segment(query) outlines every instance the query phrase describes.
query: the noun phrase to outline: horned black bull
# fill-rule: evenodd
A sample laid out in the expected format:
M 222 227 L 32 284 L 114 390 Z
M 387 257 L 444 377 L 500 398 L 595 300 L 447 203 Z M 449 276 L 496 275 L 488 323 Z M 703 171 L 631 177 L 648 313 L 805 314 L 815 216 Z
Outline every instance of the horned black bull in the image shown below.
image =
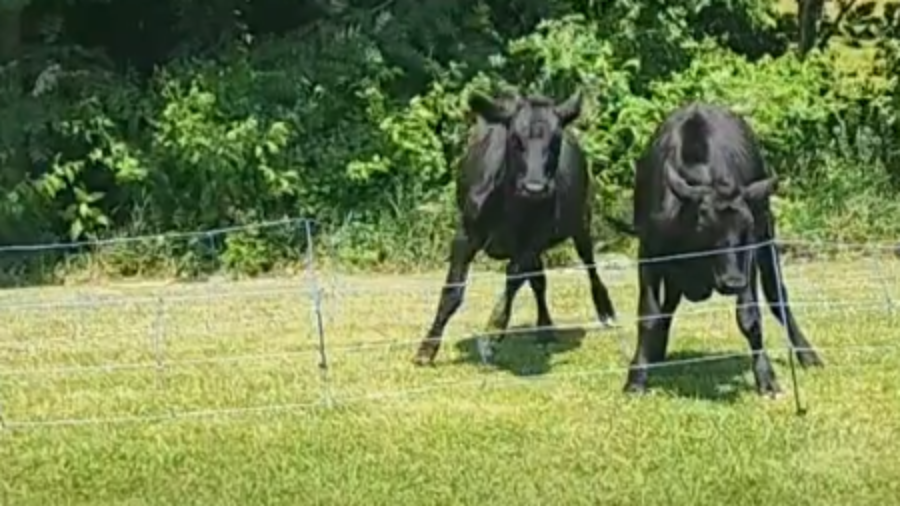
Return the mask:
M 768 177 L 756 135 L 742 118 L 722 107 L 695 103 L 677 109 L 658 127 L 636 165 L 632 225 L 610 220 L 613 224 L 639 237 L 639 260 L 638 341 L 625 387 L 628 392 L 646 391 L 647 364 L 664 361 L 673 316 L 683 296 L 693 302 L 707 300 L 714 291 L 737 298 L 736 316 L 738 325 L 753 352 L 753 370 L 759 394 L 775 395 L 780 392 L 771 363 L 764 349 L 756 290 L 758 274 L 771 311 L 788 332 L 801 366 L 823 366 L 822 362 L 799 327 L 789 306 L 787 292 L 778 274 L 780 261 L 773 243 L 775 228 L 768 199 L 777 188 L 777 176 Z M 660 298 L 660 286 L 664 286 L 664 300 Z M 676 257 L 656 261 L 652 257 Z
M 599 319 L 605 327 L 614 324 L 615 312 L 607 290 L 595 269 L 590 230 L 590 209 L 591 187 L 584 154 L 575 139 L 564 130 L 581 112 L 582 100 L 580 92 L 576 92 L 560 105 L 544 97 L 518 95 L 495 99 L 479 94 L 470 96 L 469 107 L 477 114 L 477 123 L 461 162 L 456 181 L 458 223 L 450 248 L 449 268 L 433 322 L 416 355 L 415 362 L 420 365 L 432 363 L 441 343 L 441 336 L 448 321 L 462 303 L 469 266 L 478 251 L 483 250 L 493 260 L 507 260 L 505 294 L 491 314 L 490 326 L 499 331 L 508 326 L 514 296 L 527 279 L 536 298 L 538 326 L 546 329 L 540 333 L 540 341 L 545 344 L 554 338 L 547 330 L 552 324 L 546 300 L 546 282 L 541 253 L 569 238 L 573 240 L 578 255 L 587 268 L 593 302 Z M 482 353 L 487 359 L 502 336 L 481 347 Z

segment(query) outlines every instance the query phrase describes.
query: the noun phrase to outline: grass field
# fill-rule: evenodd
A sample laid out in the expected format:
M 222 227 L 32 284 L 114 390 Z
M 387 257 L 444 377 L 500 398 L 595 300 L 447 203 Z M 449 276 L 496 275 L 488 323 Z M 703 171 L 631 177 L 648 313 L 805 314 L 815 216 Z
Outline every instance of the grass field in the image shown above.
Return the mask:
M 634 268 L 602 270 L 624 323 L 618 331 L 580 327 L 593 320 L 586 276 L 578 270 L 550 274 L 549 301 L 557 324 L 568 326 L 548 358 L 526 333 L 507 340 L 493 371 L 479 364 L 470 335 L 481 330 L 502 283 L 499 274 L 475 273 L 463 308 L 452 322 L 435 368 L 415 369 L 410 362 L 417 341 L 432 316 L 441 273 L 413 278 L 323 276 L 330 409 L 325 407 L 312 307 L 304 279 L 182 285 L 123 284 L 100 287 L 6 290 L 0 294 L 5 323 L 0 330 L 0 399 L 7 427 L 0 434 L 0 505 L 167 505 L 590 504 L 619 505 L 822 504 L 888 504 L 900 497 L 900 393 L 900 358 L 894 322 L 885 300 L 900 298 L 897 261 L 848 260 L 788 265 L 785 269 L 796 314 L 827 363 L 821 371 L 797 371 L 806 416 L 796 417 L 782 330 L 767 311 L 763 328 L 786 396 L 776 401 L 756 397 L 750 372 L 747 352 L 728 300 L 683 305 L 674 323 L 669 367 L 651 373 L 653 394 L 636 400 L 620 393 L 634 342 Z M 529 326 L 534 320 L 534 298 L 526 288 L 517 301 L 512 324 Z

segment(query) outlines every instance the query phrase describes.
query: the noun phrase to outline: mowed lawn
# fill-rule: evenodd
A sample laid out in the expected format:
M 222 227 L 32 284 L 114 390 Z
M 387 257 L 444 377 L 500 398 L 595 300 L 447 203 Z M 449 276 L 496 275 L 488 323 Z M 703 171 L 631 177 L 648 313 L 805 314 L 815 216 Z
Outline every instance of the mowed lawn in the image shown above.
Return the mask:
M 797 317 L 826 360 L 826 369 L 797 373 L 805 416 L 796 416 L 783 330 L 765 310 L 764 333 L 786 395 L 778 400 L 761 399 L 754 393 L 746 344 L 736 327 L 732 303 L 724 299 L 682 306 L 674 326 L 669 360 L 694 362 L 652 371 L 652 395 L 632 399 L 621 393 L 627 364 L 635 344 L 635 270 L 629 266 L 602 270 L 623 321 L 619 330 L 597 330 L 584 271 L 555 271 L 550 274 L 549 301 L 563 340 L 544 356 L 527 333 L 507 339 L 494 370 L 480 365 L 470 335 L 482 330 L 503 282 L 498 274 L 474 273 L 465 304 L 450 325 L 435 368 L 416 369 L 410 362 L 416 345 L 434 313 L 442 271 L 429 276 L 320 276 L 329 369 L 323 378 L 308 287 L 304 278 L 186 285 L 125 285 L 0 291 L 0 400 L 6 427 L 0 434 L 0 505 L 275 505 L 486 504 L 549 505 L 891 504 L 900 496 L 900 340 L 889 302 L 900 300 L 897 259 L 791 263 L 784 268 Z M 530 326 L 535 319 L 534 298 L 526 286 L 517 301 L 512 324 Z

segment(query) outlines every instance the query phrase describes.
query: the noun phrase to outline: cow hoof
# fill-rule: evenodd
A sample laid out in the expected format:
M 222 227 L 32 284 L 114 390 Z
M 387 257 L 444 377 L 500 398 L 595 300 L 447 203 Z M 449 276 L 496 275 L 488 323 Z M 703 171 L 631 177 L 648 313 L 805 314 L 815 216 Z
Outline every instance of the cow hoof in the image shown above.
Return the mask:
M 429 366 L 433 366 L 433 358 L 425 354 L 420 353 L 415 356 L 412 360 L 413 364 L 419 367 Z
M 779 391 L 772 391 L 760 392 L 760 396 L 764 399 L 771 401 L 777 401 L 783 398 L 786 395 L 782 391 L 778 390 Z
M 619 327 L 619 324 L 617 320 L 614 316 L 609 316 L 603 317 L 599 320 L 603 328 L 611 329 Z
M 778 383 L 774 381 L 771 381 L 766 384 L 759 386 L 757 390 L 760 396 L 775 400 L 784 394 Z
M 796 356 L 801 366 L 805 368 L 816 367 L 824 367 L 824 363 L 820 357 L 815 351 L 809 350 L 805 350 L 796 352 Z
M 783 399 L 785 396 L 784 392 L 778 391 L 774 392 L 770 392 L 765 395 L 764 398 L 769 400 L 772 401 L 777 401 Z
M 623 391 L 625 394 L 639 396 L 645 395 L 649 392 L 645 384 L 635 383 L 630 382 L 625 385 Z

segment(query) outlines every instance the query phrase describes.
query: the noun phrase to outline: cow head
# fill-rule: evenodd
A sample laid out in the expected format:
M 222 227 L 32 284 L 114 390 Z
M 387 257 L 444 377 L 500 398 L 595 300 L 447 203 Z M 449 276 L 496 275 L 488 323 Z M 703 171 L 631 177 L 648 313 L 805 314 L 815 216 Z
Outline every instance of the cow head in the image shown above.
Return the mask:
M 750 206 L 763 202 L 775 192 L 778 182 L 775 176 L 740 187 L 735 185 L 715 184 L 692 185 L 686 181 L 670 163 L 665 163 L 666 184 L 685 208 L 682 216 L 686 217 L 697 246 L 707 249 L 720 250 L 714 255 L 713 274 L 717 291 L 725 295 L 734 295 L 746 288 L 748 282 L 746 266 L 750 252 L 745 249 L 737 251 L 733 249 L 749 246 L 751 242 L 756 240 L 754 217 Z
M 546 199 L 554 194 L 555 186 L 554 181 L 561 149 L 564 128 L 579 117 L 583 100 L 579 90 L 562 103 L 558 104 L 549 99 L 534 97 L 498 100 L 476 93 L 470 95 L 469 107 L 487 122 L 505 127 L 507 134 L 506 156 L 507 164 L 507 180 L 511 182 L 515 194 L 522 197 L 539 200 Z

